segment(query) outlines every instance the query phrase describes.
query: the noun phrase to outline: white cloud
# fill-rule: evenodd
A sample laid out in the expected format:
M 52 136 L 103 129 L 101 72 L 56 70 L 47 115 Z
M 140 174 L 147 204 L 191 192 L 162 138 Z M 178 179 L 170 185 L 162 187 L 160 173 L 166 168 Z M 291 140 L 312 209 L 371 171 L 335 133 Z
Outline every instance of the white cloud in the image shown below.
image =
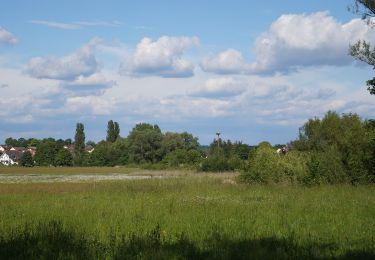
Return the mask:
M 16 37 L 11 33 L 0 26 L 0 43 L 1 43 L 9 45 L 13 45 L 17 44 L 18 41 Z
M 168 97 L 160 100 L 160 104 L 157 108 L 157 114 L 156 114 L 158 118 L 165 118 L 167 117 L 171 119 L 174 118 L 175 120 L 186 119 L 209 118 L 211 119 L 225 116 L 230 115 L 232 112 L 230 108 L 231 106 L 231 101 L 218 99 L 213 99 L 202 97 L 196 97 L 183 96 L 179 97 Z
M 190 96 L 204 97 L 211 98 L 223 98 L 235 96 L 240 94 L 244 92 L 245 88 L 242 82 L 231 77 L 222 77 L 216 78 L 208 79 L 202 87 L 195 91 L 191 92 Z
M 30 23 L 42 25 L 44 25 L 48 27 L 61 29 L 70 30 L 74 30 L 82 28 L 79 25 L 70 23 L 57 22 L 53 21 L 37 20 L 31 20 Z
M 286 73 L 305 66 L 311 66 L 328 65 L 341 66 L 350 64 L 354 61 L 348 54 L 349 44 L 355 42 L 360 39 L 364 39 L 375 42 L 375 35 L 371 28 L 359 19 L 354 19 L 347 23 L 342 24 L 337 21 L 327 12 L 319 12 L 309 15 L 297 15 L 293 14 L 287 15 L 283 15 L 272 24 L 268 32 L 262 34 L 256 41 L 255 45 L 256 61 L 251 66 L 250 73 L 268 73 L 281 72 Z
M 93 39 L 74 53 L 61 58 L 53 57 L 40 57 L 32 58 L 29 63 L 27 67 L 27 73 L 33 77 L 41 79 L 45 78 L 49 79 L 68 80 L 72 80 L 76 79 L 81 76 L 87 77 L 97 72 L 98 68 L 98 63 L 95 56 L 95 48 L 99 40 L 97 39 Z
M 109 88 L 115 85 L 116 83 L 115 81 L 107 80 L 107 78 L 102 74 L 97 73 L 92 75 L 88 77 L 80 76 L 76 79 L 73 81 L 65 81 L 60 84 L 61 87 L 67 90 L 71 91 L 76 95 L 98 95 L 102 94 L 104 90 Z
M 199 45 L 199 39 L 196 37 L 174 37 L 164 36 L 153 42 L 150 38 L 143 38 L 137 47 L 128 64 L 122 64 L 120 71 L 124 74 L 135 76 L 149 76 L 172 77 L 189 77 L 193 75 L 194 71 L 194 65 L 181 57 L 184 51 L 188 48 L 194 47 Z
M 299 15 L 295 14 L 282 15 L 271 25 L 269 30 L 258 37 L 255 43 L 254 50 L 256 57 L 254 63 L 246 63 L 243 58 L 242 54 L 238 51 L 233 49 L 229 49 L 215 56 L 206 58 L 202 61 L 201 66 L 204 71 L 220 74 L 272 74 L 278 72 L 283 73 L 287 73 L 295 71 L 302 67 L 327 65 L 338 66 L 344 66 L 352 63 L 353 59 L 348 53 L 349 45 L 361 39 L 375 43 L 375 34 L 374 29 L 370 27 L 360 19 L 355 19 L 343 24 L 338 22 L 327 12 L 318 12 L 309 15 L 303 14 Z
M 238 51 L 234 49 L 229 49 L 225 51 L 218 54 L 219 55 L 204 58 L 201 64 L 202 69 L 207 72 L 213 72 L 219 74 L 233 74 L 240 73 L 246 71 L 247 66 L 244 61 L 242 54 Z
M 107 22 L 109 21 L 79 21 L 70 23 L 62 22 L 51 21 L 41 20 L 31 20 L 30 23 L 42 25 L 53 28 L 68 30 L 74 30 L 81 29 L 84 27 L 90 27 L 94 26 L 96 27 L 100 26 L 101 27 L 116 27 L 122 25 L 122 23 L 115 21 Z
M 80 96 L 78 97 L 68 97 L 65 104 L 64 112 L 75 113 L 87 113 L 97 115 L 108 115 L 112 113 L 116 106 L 116 101 L 113 99 L 107 99 L 102 97 L 94 96 Z

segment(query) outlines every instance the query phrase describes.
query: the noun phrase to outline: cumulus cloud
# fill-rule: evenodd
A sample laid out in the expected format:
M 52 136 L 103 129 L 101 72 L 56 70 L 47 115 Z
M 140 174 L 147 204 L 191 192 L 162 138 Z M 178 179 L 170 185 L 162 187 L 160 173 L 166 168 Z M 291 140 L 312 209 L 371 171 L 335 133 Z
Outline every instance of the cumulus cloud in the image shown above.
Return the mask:
M 326 12 L 320 12 L 309 15 L 283 15 L 272 24 L 268 32 L 261 35 L 257 40 L 255 44 L 256 61 L 251 66 L 251 73 L 265 73 L 282 72 L 286 73 L 305 66 L 311 66 L 328 65 L 341 66 L 350 64 L 354 61 L 348 54 L 349 43 L 353 43 L 360 39 L 364 39 L 375 42 L 375 35 L 371 28 L 359 19 L 354 19 L 342 25 Z
M 112 113 L 116 106 L 116 102 L 113 99 L 111 100 L 102 97 L 96 96 L 80 96 L 76 97 L 68 97 L 65 104 L 65 111 L 71 113 L 83 113 L 87 112 L 95 115 L 108 115 Z
M 354 43 L 360 39 L 364 39 L 371 42 L 375 42 L 375 31 L 360 19 L 354 19 L 346 23 L 341 23 L 336 20 L 326 12 L 319 12 L 308 15 L 304 14 L 290 14 L 280 16 L 270 27 L 268 31 L 260 35 L 255 42 L 254 51 L 256 57 L 254 63 L 246 63 L 239 51 L 230 49 L 212 57 L 205 58 L 201 64 L 202 70 L 219 74 L 272 74 L 278 72 L 283 73 L 287 73 L 295 71 L 302 67 L 328 65 L 337 66 L 343 66 L 351 64 L 354 60 L 348 54 L 349 44 Z
M 232 49 L 227 50 L 218 54 L 219 55 L 204 58 L 201 64 L 202 69 L 207 72 L 212 72 L 220 74 L 233 74 L 240 73 L 246 71 L 246 67 L 249 65 L 246 65 L 242 55 L 238 50 Z
M 235 96 L 240 94 L 245 91 L 245 87 L 242 82 L 231 77 L 221 77 L 219 78 L 208 79 L 203 86 L 196 91 L 192 92 L 190 96 L 202 97 L 211 98 L 223 98 Z
M 0 26 L 0 43 L 6 44 L 9 45 L 13 45 L 17 44 L 18 41 L 16 37 L 10 32 L 6 30 Z
M 182 58 L 183 52 L 188 48 L 194 47 L 199 45 L 199 39 L 196 37 L 174 37 L 164 36 L 154 41 L 149 38 L 143 38 L 137 47 L 128 64 L 122 64 L 120 69 L 121 73 L 134 76 L 149 76 L 172 77 L 189 77 L 193 75 L 194 71 L 194 65 L 187 60 Z
M 68 55 L 61 58 L 53 57 L 38 57 L 32 58 L 29 62 L 27 66 L 27 73 L 31 76 L 40 79 L 48 78 L 46 79 L 69 80 L 74 80 L 80 77 L 85 77 L 89 76 L 93 74 L 97 71 L 99 67 L 95 55 L 95 48 L 99 41 L 98 39 L 93 39 L 74 53 Z
M 65 81 L 60 84 L 60 85 L 63 89 L 68 90 L 74 92 L 75 95 L 98 95 L 102 94 L 104 90 L 109 88 L 115 85 L 116 83 L 115 81 L 107 80 L 105 76 L 103 74 L 97 73 L 92 75 L 88 77 L 80 76 L 73 81 Z

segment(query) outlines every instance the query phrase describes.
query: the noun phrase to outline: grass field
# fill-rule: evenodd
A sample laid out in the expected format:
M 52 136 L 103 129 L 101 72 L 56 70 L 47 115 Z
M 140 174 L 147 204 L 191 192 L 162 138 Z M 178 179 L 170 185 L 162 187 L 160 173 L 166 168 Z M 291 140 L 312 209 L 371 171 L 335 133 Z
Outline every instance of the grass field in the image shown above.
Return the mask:
M 0 258 L 55 259 L 228 259 L 291 259 L 340 258 L 344 259 L 375 258 L 375 186 L 326 186 L 318 187 L 278 186 L 264 186 L 236 184 L 234 174 L 205 174 L 183 172 L 179 178 L 171 178 L 106 182 L 60 183 L 32 183 L 0 184 Z M 96 168 L 97 173 L 114 173 L 115 168 Z M 118 168 L 124 173 L 131 174 L 144 171 Z M 79 168 L 66 169 L 69 174 L 79 173 Z M 53 170 L 43 170 L 41 174 L 54 174 Z M 179 172 L 170 172 L 165 175 L 177 176 Z M 81 174 L 93 171 L 82 168 Z M 35 168 L 33 174 L 38 174 Z

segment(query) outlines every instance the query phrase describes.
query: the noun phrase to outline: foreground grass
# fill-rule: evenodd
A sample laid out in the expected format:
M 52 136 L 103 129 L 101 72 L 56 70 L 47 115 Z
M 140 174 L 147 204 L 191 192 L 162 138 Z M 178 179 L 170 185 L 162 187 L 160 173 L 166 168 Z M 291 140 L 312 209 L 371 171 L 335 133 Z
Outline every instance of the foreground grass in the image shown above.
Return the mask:
M 375 258 L 375 186 L 329 186 L 308 188 L 300 187 L 235 185 L 229 175 L 202 175 L 196 174 L 178 178 L 139 180 L 118 182 L 80 183 L 0 184 L 0 258 L 101 258 L 195 259 L 302 258 Z

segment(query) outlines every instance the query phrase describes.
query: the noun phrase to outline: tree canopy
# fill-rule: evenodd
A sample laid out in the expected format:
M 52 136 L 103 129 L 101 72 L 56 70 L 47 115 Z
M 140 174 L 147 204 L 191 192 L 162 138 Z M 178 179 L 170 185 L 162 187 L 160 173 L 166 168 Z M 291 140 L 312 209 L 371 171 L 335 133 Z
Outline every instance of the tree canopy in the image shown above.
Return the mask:
M 29 151 L 25 151 L 22 155 L 20 159 L 20 165 L 23 166 L 28 167 L 32 167 L 34 165 L 34 161 L 33 160 L 32 155 Z
M 153 125 L 145 123 L 140 123 L 135 126 L 129 134 L 128 139 L 127 137 L 130 161 L 135 163 L 150 162 L 154 162 L 161 161 L 163 153 L 161 146 L 163 136 L 160 129 L 157 125 Z
M 114 122 L 113 120 L 109 120 L 107 126 L 107 134 L 106 141 L 114 143 L 119 137 L 120 131 L 120 128 L 118 122 Z
M 375 47 L 372 47 L 371 44 L 363 40 L 361 40 L 356 43 L 350 46 L 350 55 L 356 59 L 366 63 L 372 66 L 375 71 Z M 373 26 L 373 19 L 375 16 L 375 0 L 356 0 L 354 7 L 350 8 L 353 12 L 362 16 L 362 19 L 366 20 L 370 26 Z M 375 76 L 374 78 L 367 80 L 366 84 L 371 95 L 375 95 Z
M 81 123 L 77 123 L 76 128 L 75 140 L 74 145 L 74 149 L 75 163 L 77 166 L 81 166 L 83 163 L 85 148 L 85 140 L 84 125 Z

